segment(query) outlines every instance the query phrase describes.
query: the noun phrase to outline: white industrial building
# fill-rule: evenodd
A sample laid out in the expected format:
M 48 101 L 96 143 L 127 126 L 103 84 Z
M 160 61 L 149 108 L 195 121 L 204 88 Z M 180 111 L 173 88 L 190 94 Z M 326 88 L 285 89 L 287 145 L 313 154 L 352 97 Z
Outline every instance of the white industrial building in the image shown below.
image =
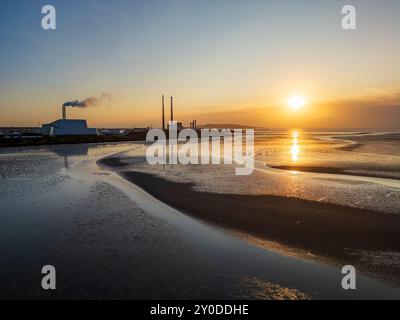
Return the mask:
M 98 135 L 97 129 L 93 128 L 88 128 L 86 120 L 72 119 L 60 119 L 53 122 L 42 126 L 42 135 L 47 136 L 77 136 L 77 135 L 81 136 Z

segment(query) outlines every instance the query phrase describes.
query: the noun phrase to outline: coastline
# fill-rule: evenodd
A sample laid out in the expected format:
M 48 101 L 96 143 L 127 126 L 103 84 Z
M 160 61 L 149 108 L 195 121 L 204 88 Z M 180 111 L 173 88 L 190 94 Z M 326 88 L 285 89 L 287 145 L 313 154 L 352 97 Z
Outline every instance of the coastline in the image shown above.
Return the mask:
M 308 166 L 290 165 L 285 166 L 271 166 L 271 168 L 289 171 L 308 172 L 313 173 L 334 174 L 354 176 L 363 177 L 378 178 L 387 179 L 400 180 L 399 177 L 386 176 L 383 174 L 377 174 L 365 172 L 360 173 L 351 171 L 347 171 L 344 169 L 336 167 Z
M 122 137 L 114 136 L 75 136 L 53 137 L 43 137 L 39 139 L 0 139 L 0 148 L 34 146 L 47 146 L 67 144 L 89 144 L 100 143 L 123 142 L 131 142 L 142 141 L 146 139 L 146 134 L 140 133 Z
M 262 195 L 243 195 L 200 192 L 193 189 L 193 184 L 171 182 L 154 175 L 132 171 L 124 171 L 124 163 L 114 156 L 98 161 L 103 165 L 116 169 L 122 177 L 139 187 L 161 201 L 192 217 L 233 232 L 245 234 L 266 241 L 272 241 L 319 258 L 337 265 L 352 264 L 367 274 L 387 279 L 396 284 L 400 283 L 400 278 L 397 271 L 400 263 L 396 253 L 400 251 L 400 217 L 394 215 L 378 213 L 373 211 L 331 204 L 278 196 Z M 393 254 L 393 259 L 369 262 L 365 257 L 366 254 L 376 256 Z
M 340 161 L 336 164 L 323 164 L 319 165 L 309 164 L 292 164 L 264 165 L 272 169 L 275 169 L 298 173 L 301 172 L 313 174 L 326 174 L 348 176 L 396 180 L 400 180 L 400 178 L 397 174 L 399 168 L 392 165 L 377 165 L 375 159 L 375 163 L 360 163 L 360 166 L 356 167 L 345 165 L 340 166 Z M 349 135 L 337 136 L 331 136 L 321 140 L 328 141 L 339 141 L 348 143 L 344 146 L 337 147 L 336 149 L 353 155 L 362 154 L 374 156 L 374 155 L 395 156 L 397 157 L 400 153 L 400 133 L 396 132 L 378 132 L 376 133 L 361 133 Z
M 387 146 L 394 147 L 398 146 L 400 139 L 400 132 L 379 132 L 377 133 L 369 133 L 357 135 L 353 135 L 335 136 L 331 137 L 335 140 L 343 140 L 343 138 L 349 139 L 351 143 L 337 149 L 344 151 L 369 151 L 370 146 L 374 147 L 374 151 L 391 154 L 394 152 L 387 149 Z
M 6 153 L 1 171 L 6 174 L 2 189 L 2 211 L 3 236 L 1 258 L 4 267 L 0 273 L 3 283 L 0 295 L 6 298 L 48 298 L 47 294 L 37 284 L 37 273 L 44 261 L 56 265 L 61 285 L 56 292 L 58 299 L 143 299 L 147 298 L 192 299 L 276 299 L 281 298 L 302 299 L 306 296 L 312 299 L 392 299 L 399 296 L 399 288 L 377 277 L 372 277 L 360 272 L 357 276 L 357 290 L 350 292 L 342 290 L 340 283 L 342 276 L 340 270 L 341 266 L 315 257 L 307 256 L 308 252 L 293 248 L 287 255 L 271 244 L 255 243 L 260 237 L 246 239 L 224 226 L 204 222 L 200 218 L 169 206 L 138 186 L 123 178 L 120 173 L 135 168 L 135 164 L 124 160 L 137 154 L 130 144 L 104 146 L 91 144 L 88 151 L 82 154 L 79 146 L 71 145 L 62 147 L 59 152 L 43 153 L 41 148 L 31 148 L 28 153 Z M 119 168 L 105 167 L 98 160 L 120 158 Z M 30 170 L 21 172 L 14 170 L 14 161 L 21 162 Z M 64 166 L 64 155 L 71 155 L 68 168 Z M 26 188 L 22 190 L 17 178 L 22 175 Z M 5 221 L 14 221 L 12 227 Z

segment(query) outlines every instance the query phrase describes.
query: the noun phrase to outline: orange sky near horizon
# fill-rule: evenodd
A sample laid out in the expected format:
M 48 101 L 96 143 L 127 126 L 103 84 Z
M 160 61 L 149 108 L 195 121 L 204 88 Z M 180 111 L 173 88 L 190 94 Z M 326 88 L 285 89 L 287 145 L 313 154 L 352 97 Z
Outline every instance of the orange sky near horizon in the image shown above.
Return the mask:
M 161 94 L 167 97 L 166 111 L 170 110 L 168 97 L 173 94 L 175 101 L 175 119 L 187 125 L 195 118 L 199 124 L 214 123 L 226 123 L 278 128 L 400 128 L 400 18 L 400 1 L 353 0 L 358 13 L 357 30 L 345 31 L 340 25 L 342 1 L 258 1 L 182 1 L 174 0 L 137 3 L 123 0 L 118 5 L 101 0 L 84 2 L 78 1 L 59 2 L 58 9 L 57 30 L 49 32 L 41 30 L 33 2 L 7 2 L 0 12 L 0 41 L 7 45 L 0 52 L 0 126 L 37 126 L 61 118 L 61 106 L 65 101 L 80 100 L 105 93 L 113 94 L 110 104 L 85 108 L 68 108 L 68 117 L 86 119 L 91 127 L 159 127 L 161 123 Z M 304 107 L 295 112 L 287 105 L 291 96 L 305 96 L 307 101 Z M 7 12 L 14 12 L 11 20 Z
M 175 120 L 181 121 L 187 126 L 191 120 L 197 119 L 198 124 L 220 124 L 224 123 L 248 125 L 258 127 L 283 128 L 400 128 L 399 122 L 400 116 L 400 91 L 390 88 L 385 90 L 377 89 L 361 92 L 335 100 L 324 100 L 305 95 L 307 103 L 300 110 L 294 111 L 288 104 L 289 95 L 278 99 L 245 102 L 223 106 L 198 106 L 188 105 L 189 101 L 180 101 L 179 96 L 174 98 L 174 110 Z M 90 125 L 96 127 L 141 127 L 148 126 L 161 127 L 161 96 L 157 96 L 150 101 L 135 102 L 126 97 L 114 95 L 110 104 L 84 108 L 67 108 L 68 118 L 87 119 Z M 1 126 L 34 126 L 53 121 L 61 117 L 61 103 L 41 106 L 43 113 L 36 113 L 29 115 L 22 110 L 20 121 L 15 121 L 15 115 L 8 120 L 6 116 L 1 118 Z M 166 97 L 165 112 L 166 120 L 169 121 L 169 97 Z

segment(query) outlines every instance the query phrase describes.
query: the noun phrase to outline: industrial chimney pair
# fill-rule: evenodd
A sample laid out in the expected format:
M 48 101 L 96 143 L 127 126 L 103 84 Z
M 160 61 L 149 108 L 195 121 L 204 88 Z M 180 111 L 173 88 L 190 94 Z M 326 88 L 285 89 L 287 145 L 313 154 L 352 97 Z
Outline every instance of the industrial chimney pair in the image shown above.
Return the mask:
M 162 129 L 165 130 L 165 108 L 164 95 L 162 95 Z M 170 120 L 171 122 L 174 121 L 173 118 L 173 98 L 171 95 L 170 100 Z

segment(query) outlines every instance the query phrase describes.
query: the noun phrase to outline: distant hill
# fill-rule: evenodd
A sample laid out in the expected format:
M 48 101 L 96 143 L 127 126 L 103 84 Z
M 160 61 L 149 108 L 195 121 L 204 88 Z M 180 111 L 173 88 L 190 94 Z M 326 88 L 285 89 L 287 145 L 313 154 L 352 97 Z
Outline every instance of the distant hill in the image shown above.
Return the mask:
M 261 127 L 256 127 L 248 125 L 234 124 L 206 124 L 202 125 L 198 125 L 199 128 L 210 129 L 223 129 L 227 128 L 232 129 L 253 129 L 257 128 L 260 129 L 260 128 L 264 129 L 268 129 L 269 128 Z

